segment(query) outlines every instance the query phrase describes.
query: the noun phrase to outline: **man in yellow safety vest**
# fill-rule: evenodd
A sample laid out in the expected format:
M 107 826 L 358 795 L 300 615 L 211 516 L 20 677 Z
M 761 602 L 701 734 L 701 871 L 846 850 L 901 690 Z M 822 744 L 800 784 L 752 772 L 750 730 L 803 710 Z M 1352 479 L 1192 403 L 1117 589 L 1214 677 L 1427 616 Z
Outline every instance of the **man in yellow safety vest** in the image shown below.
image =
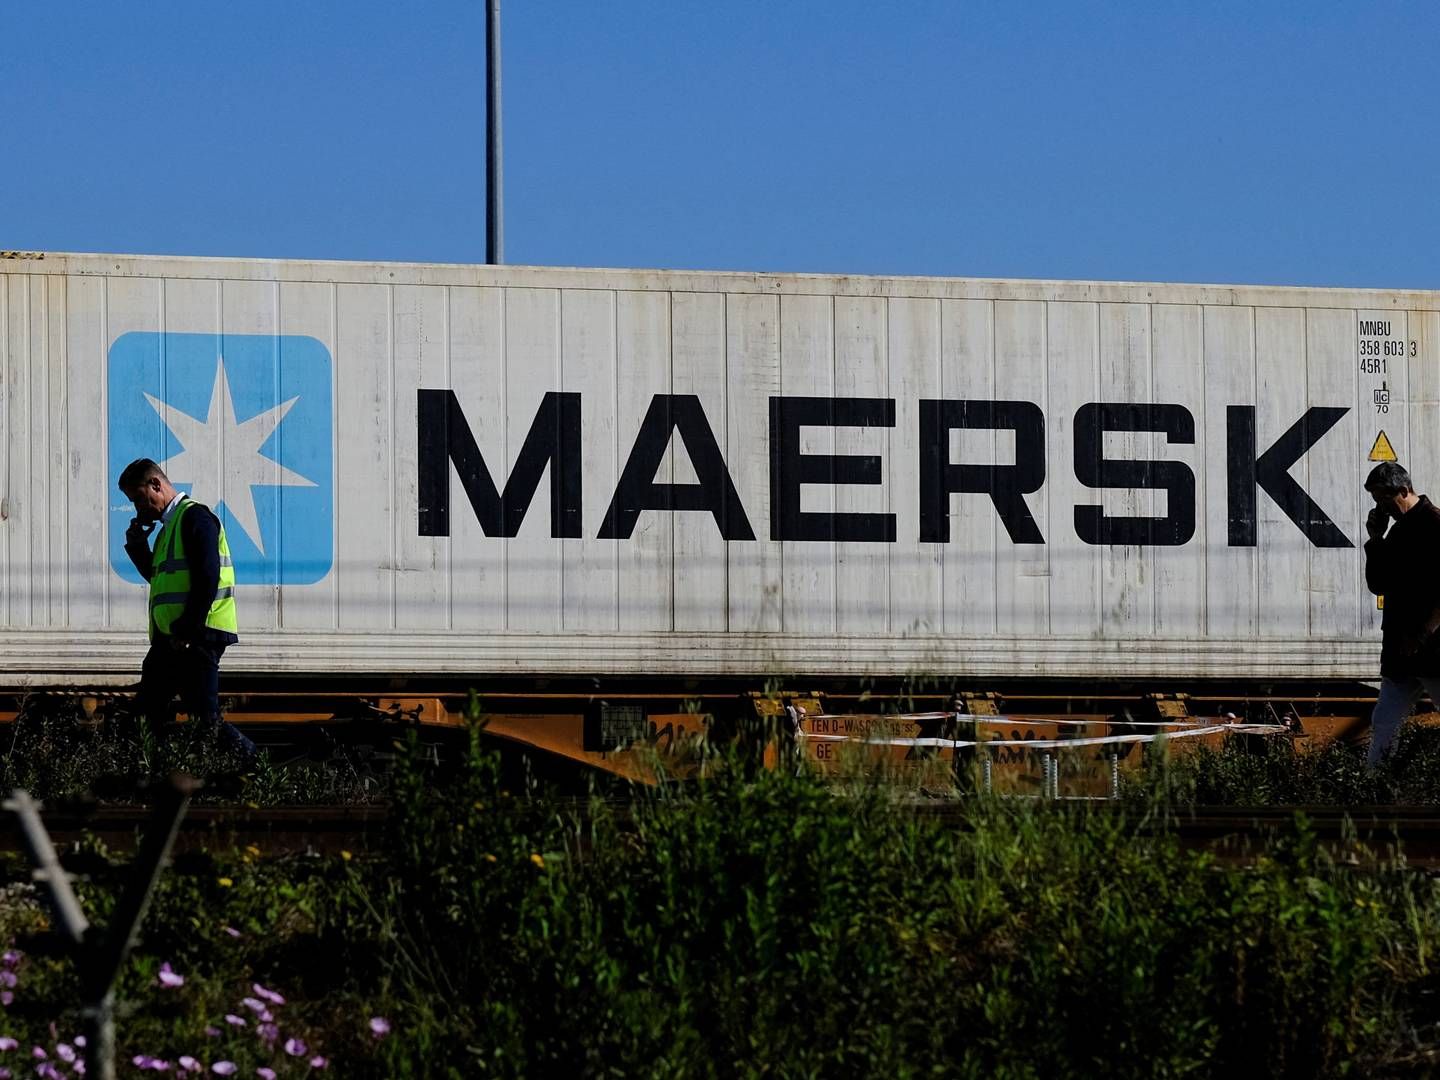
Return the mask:
M 123 469 L 118 485 L 137 512 L 126 533 L 125 550 L 138 571 L 149 583 L 148 619 L 150 647 L 143 664 L 135 708 L 157 726 L 173 719 L 173 701 L 177 694 L 194 721 L 218 729 L 219 744 L 248 758 L 255 756 L 255 745 L 231 725 L 220 721 L 218 698 L 218 664 L 225 649 L 238 640 L 234 570 L 223 525 L 210 509 L 176 490 L 159 465 L 151 459 L 138 459 Z M 161 526 L 152 551 L 148 538 L 157 524 Z

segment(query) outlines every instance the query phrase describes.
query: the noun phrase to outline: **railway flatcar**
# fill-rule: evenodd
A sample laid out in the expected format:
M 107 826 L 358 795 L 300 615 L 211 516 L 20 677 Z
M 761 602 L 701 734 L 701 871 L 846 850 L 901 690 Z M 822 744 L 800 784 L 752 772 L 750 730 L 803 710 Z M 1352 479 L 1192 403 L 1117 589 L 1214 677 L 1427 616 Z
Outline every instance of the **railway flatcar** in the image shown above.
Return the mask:
M 125 462 L 147 455 L 224 520 L 236 566 L 242 642 L 225 657 L 225 678 L 353 678 L 399 687 L 432 678 L 748 680 L 943 674 L 977 685 L 1026 679 L 1335 681 L 1375 677 L 1380 614 L 1363 581 L 1364 476 L 1377 460 L 1400 459 L 1423 489 L 1440 487 L 1440 293 L 1369 290 L 213 259 L 9 252 L 0 262 L 0 684 L 10 687 L 120 684 L 133 678 L 145 649 L 145 589 L 122 550 L 131 509 L 114 484 Z

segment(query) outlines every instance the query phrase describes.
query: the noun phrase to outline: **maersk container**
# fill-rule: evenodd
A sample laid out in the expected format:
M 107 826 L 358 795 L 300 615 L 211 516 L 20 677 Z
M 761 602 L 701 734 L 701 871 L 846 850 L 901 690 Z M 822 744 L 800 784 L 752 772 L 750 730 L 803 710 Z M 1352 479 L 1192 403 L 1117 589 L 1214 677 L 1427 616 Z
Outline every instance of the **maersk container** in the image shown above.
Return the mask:
M 133 676 L 145 649 L 145 590 L 121 549 L 131 509 L 114 485 L 121 466 L 136 456 L 158 459 L 181 488 L 220 511 L 237 565 L 242 642 L 226 656 L 226 672 L 392 675 L 900 675 L 1321 679 L 1374 677 L 1380 616 L 1363 583 L 1364 476 L 1376 460 L 1397 455 L 1423 491 L 1440 483 L 1440 294 L 1426 292 L 267 261 L 12 253 L 0 263 L 0 382 L 4 456 L 0 511 L 0 683 L 63 683 Z

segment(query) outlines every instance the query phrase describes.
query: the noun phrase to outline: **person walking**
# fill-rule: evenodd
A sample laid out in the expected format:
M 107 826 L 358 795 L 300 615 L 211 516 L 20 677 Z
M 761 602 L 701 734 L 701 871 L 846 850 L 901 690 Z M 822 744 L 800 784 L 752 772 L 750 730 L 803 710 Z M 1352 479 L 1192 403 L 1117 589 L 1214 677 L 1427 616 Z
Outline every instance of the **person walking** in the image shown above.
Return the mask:
M 210 509 L 176 490 L 160 466 L 148 457 L 131 462 L 120 474 L 118 486 L 137 511 L 125 535 L 125 550 L 138 572 L 149 582 L 148 623 L 150 647 L 143 663 L 135 710 L 157 726 L 173 721 L 176 695 L 194 721 L 215 732 L 220 747 L 254 758 L 255 745 L 232 725 L 221 721 L 218 699 L 218 667 L 223 652 L 238 640 L 234 570 L 223 525 Z M 159 528 L 152 552 L 149 537 L 158 524 Z
M 1366 519 L 1368 538 L 1364 546 L 1366 585 L 1372 593 L 1383 597 L 1381 685 L 1372 717 L 1372 734 L 1367 763 L 1375 767 L 1389 755 L 1399 731 L 1423 689 L 1440 708 L 1440 588 L 1440 509 L 1414 490 L 1409 473 L 1396 462 L 1382 462 L 1369 473 L 1364 485 L 1376 504 Z

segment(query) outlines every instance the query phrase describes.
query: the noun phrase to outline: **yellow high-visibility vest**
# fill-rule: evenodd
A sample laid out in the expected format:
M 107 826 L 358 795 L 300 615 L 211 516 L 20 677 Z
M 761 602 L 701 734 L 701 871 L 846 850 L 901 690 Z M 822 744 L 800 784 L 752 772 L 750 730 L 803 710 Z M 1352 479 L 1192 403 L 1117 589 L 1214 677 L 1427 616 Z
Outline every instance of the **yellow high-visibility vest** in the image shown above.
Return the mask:
M 180 540 L 180 527 L 183 516 L 194 503 L 184 497 L 158 535 L 153 554 L 149 596 L 149 635 L 152 641 L 157 633 L 168 634 L 175 620 L 182 614 L 189 595 L 191 581 L 189 565 Z M 221 523 L 218 541 L 220 569 L 216 596 L 206 616 L 205 626 L 238 634 L 238 623 L 234 596 L 235 575 L 224 527 Z

